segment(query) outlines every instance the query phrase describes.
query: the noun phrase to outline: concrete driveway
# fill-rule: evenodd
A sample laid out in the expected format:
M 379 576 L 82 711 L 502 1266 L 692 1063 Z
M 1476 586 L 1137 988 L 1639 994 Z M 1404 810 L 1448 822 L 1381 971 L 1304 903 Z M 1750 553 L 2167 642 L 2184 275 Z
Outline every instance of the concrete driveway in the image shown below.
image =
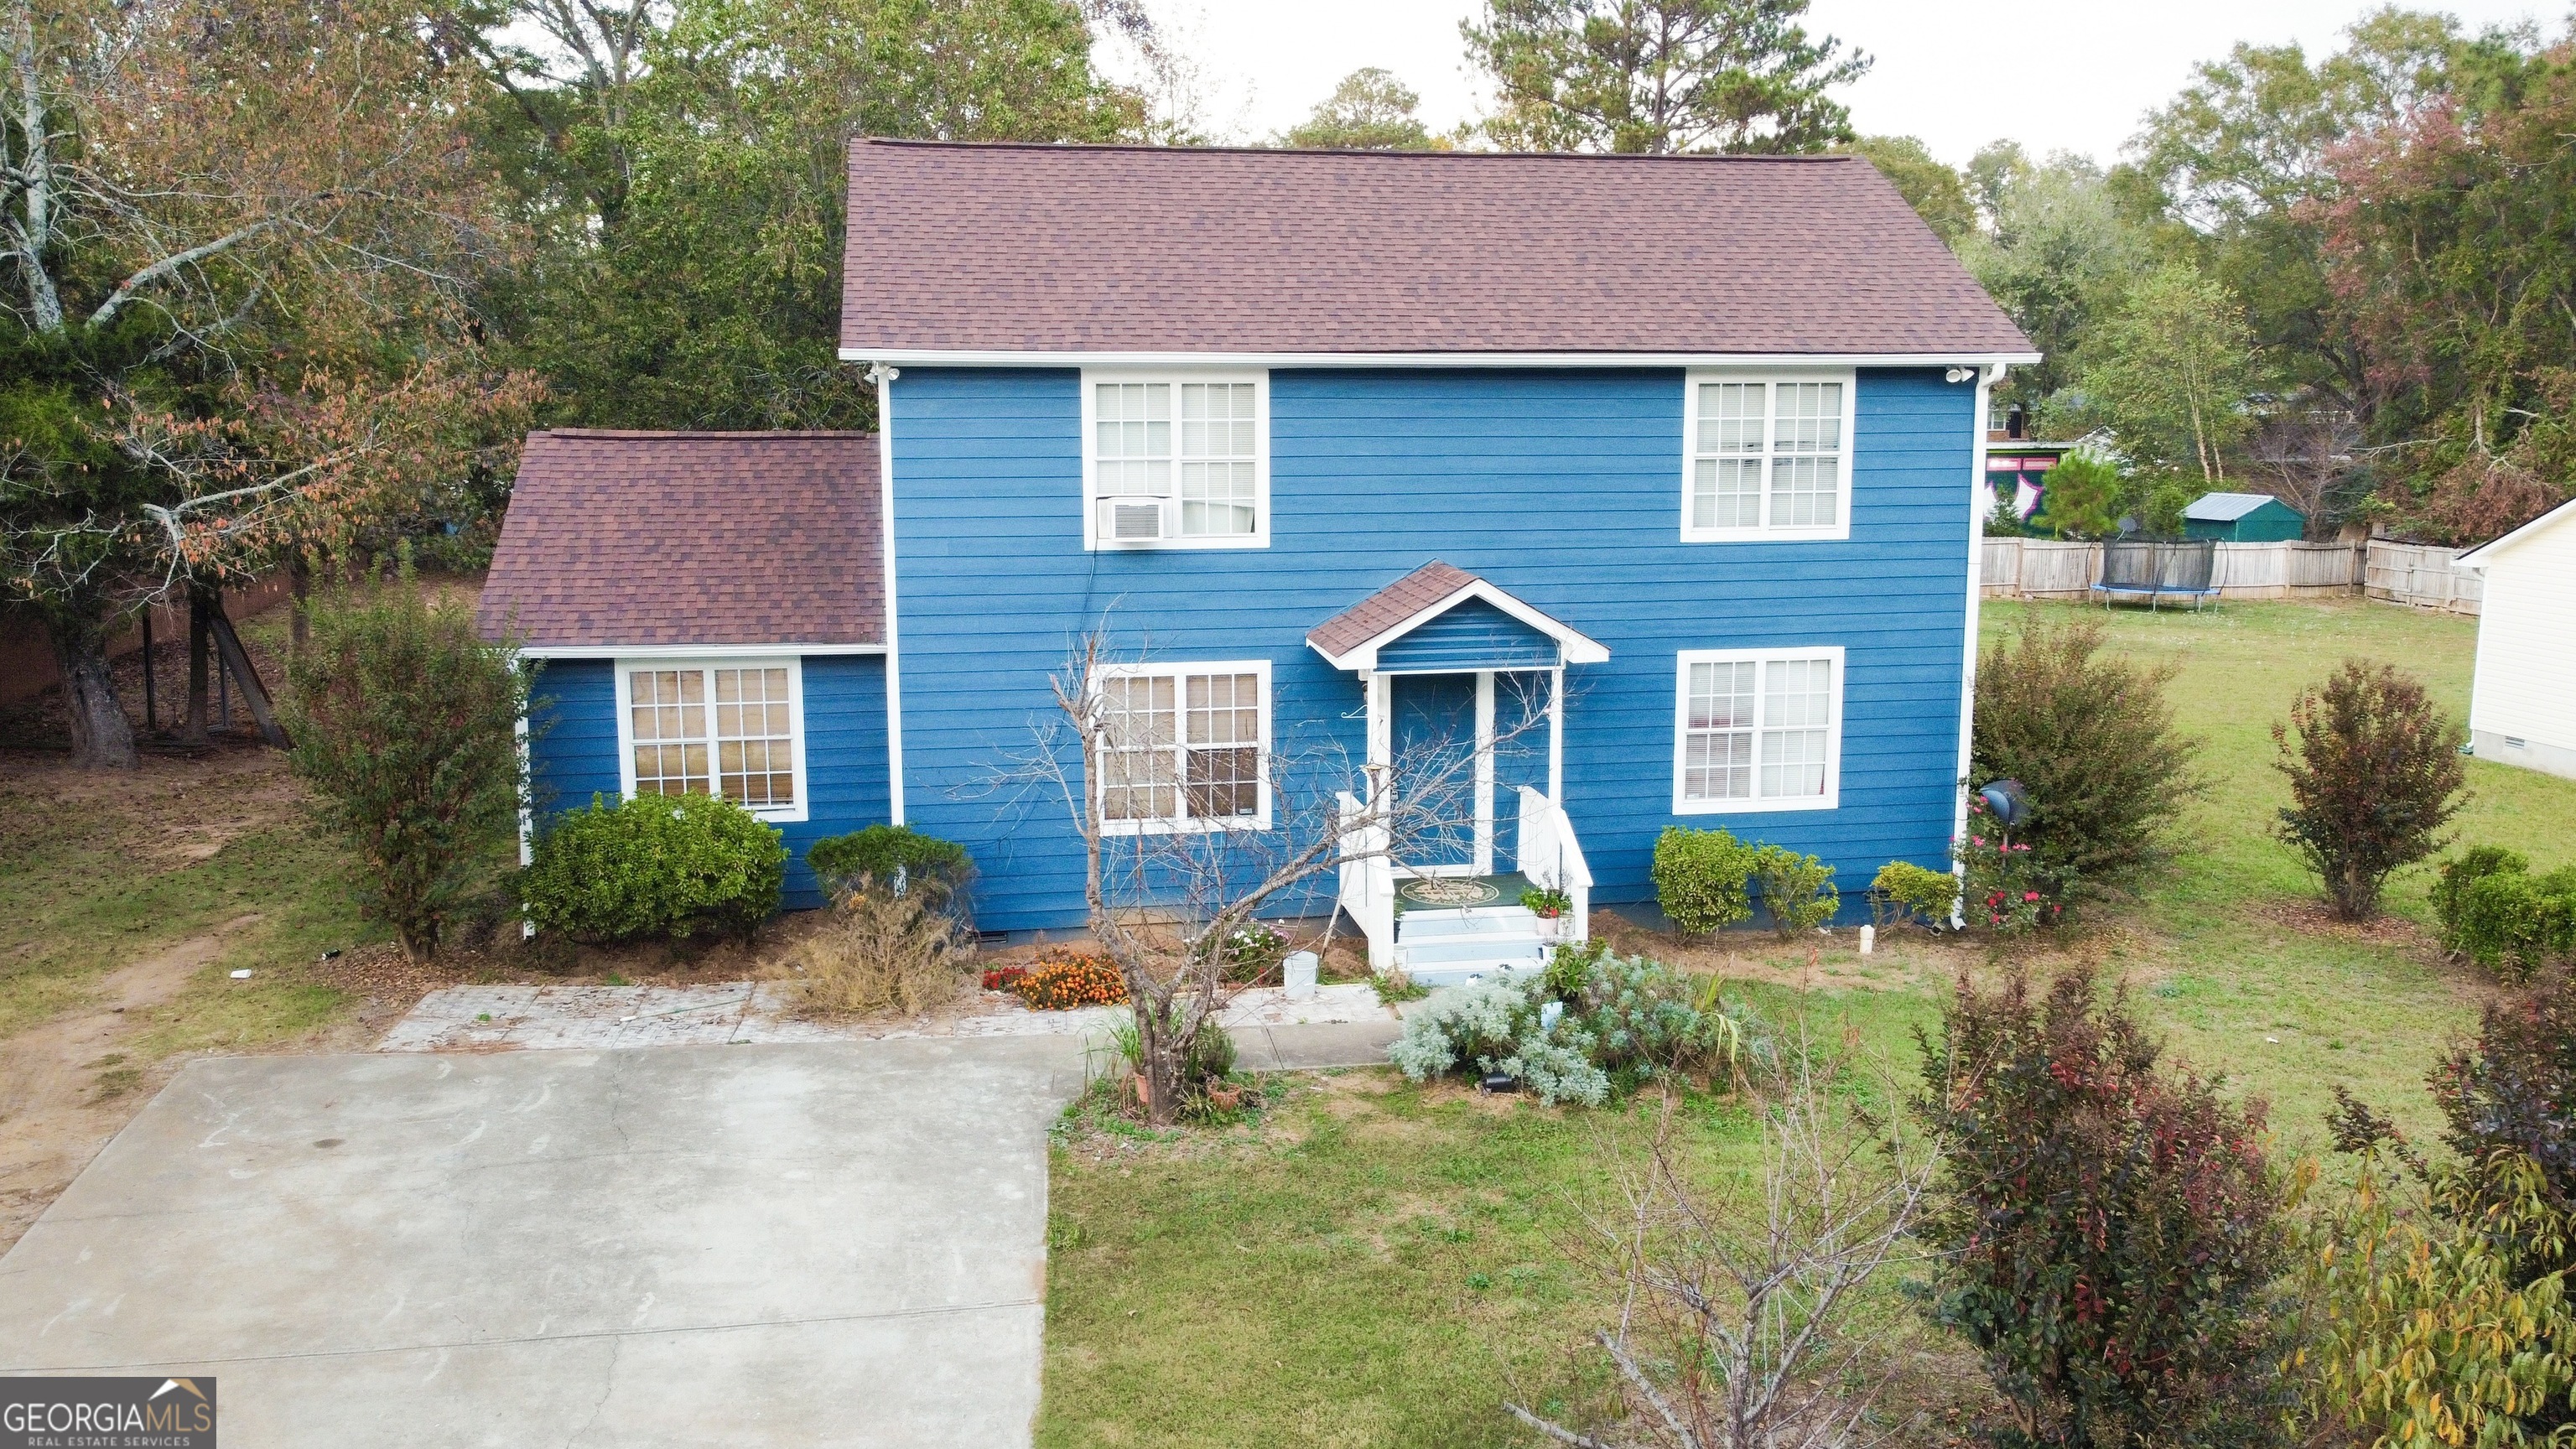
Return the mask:
M 123 1131 L 0 1264 L 0 1372 L 211 1373 L 219 1379 L 226 1442 L 247 1445 L 1025 1445 L 1038 1399 L 1044 1262 L 1045 1124 L 1080 1082 L 1080 1045 L 1054 1038 L 216 1060 L 193 1063 Z

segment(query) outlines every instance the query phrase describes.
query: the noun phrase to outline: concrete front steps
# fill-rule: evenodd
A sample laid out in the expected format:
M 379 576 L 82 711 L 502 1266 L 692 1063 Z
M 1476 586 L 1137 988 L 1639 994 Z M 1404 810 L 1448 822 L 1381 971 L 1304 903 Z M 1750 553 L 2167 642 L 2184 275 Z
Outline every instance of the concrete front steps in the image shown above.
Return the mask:
M 1554 936 L 1533 912 L 1519 905 L 1499 905 L 1459 908 L 1409 907 L 1396 918 L 1395 968 L 1415 984 L 1433 988 L 1466 984 L 1499 976 L 1543 969 Z

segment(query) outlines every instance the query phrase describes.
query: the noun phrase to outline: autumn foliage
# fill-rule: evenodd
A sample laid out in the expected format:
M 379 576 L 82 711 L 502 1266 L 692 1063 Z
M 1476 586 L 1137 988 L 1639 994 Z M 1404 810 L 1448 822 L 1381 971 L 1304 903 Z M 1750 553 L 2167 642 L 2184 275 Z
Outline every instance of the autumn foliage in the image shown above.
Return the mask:
M 1939 1254 L 1933 1313 L 1977 1348 L 2009 1415 L 1998 1437 L 2018 1445 L 2260 1443 L 2278 1418 L 2268 1349 L 2275 1331 L 2266 1288 L 2286 1264 L 2281 1187 L 2260 1146 L 2263 1106 L 2231 1106 L 2211 1081 L 2164 1063 L 2119 990 L 2102 997 L 2089 973 L 2074 969 L 2040 992 L 2018 974 L 1990 993 L 1960 981 L 1936 1037 L 1922 1037 L 1927 1086 L 1913 1106 L 1921 1121 L 1950 1145 L 1940 1188 L 1919 1234 Z
M 2279 832 L 2317 874 L 2337 915 L 2354 921 L 2373 917 L 2388 877 L 2431 856 L 2446 843 L 2442 830 L 2461 808 L 2466 772 L 2459 754 L 2466 732 L 2434 703 L 2421 682 L 2389 665 L 2348 661 L 2323 684 L 2303 690 L 2292 704 L 2287 722 L 2273 726 L 2279 769 L 2288 778 L 2293 804 L 2280 812 Z

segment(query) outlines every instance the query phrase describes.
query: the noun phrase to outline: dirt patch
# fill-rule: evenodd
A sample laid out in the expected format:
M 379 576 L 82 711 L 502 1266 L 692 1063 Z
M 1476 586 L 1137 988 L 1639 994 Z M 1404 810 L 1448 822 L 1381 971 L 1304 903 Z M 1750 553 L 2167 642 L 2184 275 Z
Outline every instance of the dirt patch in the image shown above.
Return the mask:
M 2384 914 L 2364 923 L 2339 919 L 2324 901 L 2304 898 L 2277 898 L 2251 903 L 2247 913 L 2304 934 L 2348 942 L 2395 948 L 2427 961 L 2442 961 L 2447 957 L 2434 933 L 2413 920 L 2401 916 Z
M 1806 989 L 1908 990 L 1953 978 L 1961 968 L 1984 959 L 1982 942 L 1914 927 L 1891 928 L 1879 934 L 1875 950 L 1865 957 L 1859 953 L 1857 930 L 1846 928 L 1808 939 L 1784 941 L 1766 930 L 1731 930 L 1702 942 L 1640 926 L 1608 910 L 1595 910 L 1591 919 L 1593 935 L 1624 955 L 1642 955 L 1686 971 Z
M 0 1118 L 9 1128 L 0 1141 L 0 1251 L 5 1251 L 177 1067 L 175 1061 L 145 1063 L 130 1048 L 148 1009 L 168 1002 L 220 957 L 228 939 L 260 918 L 246 914 L 116 970 L 99 981 L 92 1003 L 0 1042 Z

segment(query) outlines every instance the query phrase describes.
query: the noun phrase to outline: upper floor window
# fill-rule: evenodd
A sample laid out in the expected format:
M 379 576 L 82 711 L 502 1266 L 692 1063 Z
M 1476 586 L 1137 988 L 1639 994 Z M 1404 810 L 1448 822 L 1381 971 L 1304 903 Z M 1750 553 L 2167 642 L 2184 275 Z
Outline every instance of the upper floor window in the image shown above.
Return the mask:
M 1086 548 L 1262 547 L 1268 544 L 1268 389 L 1266 376 L 1246 374 L 1150 376 L 1086 373 L 1083 384 Z
M 617 675 L 622 788 L 625 794 L 719 794 L 768 819 L 806 819 L 800 662 L 791 658 L 693 664 L 620 662 Z
M 1269 666 L 1265 660 L 1236 663 L 1153 665 L 1123 668 L 1102 683 L 1107 738 L 1097 796 L 1102 829 L 1113 834 L 1178 829 L 1267 827 L 1270 809 L 1267 767 Z
M 1765 376 L 1694 372 L 1686 380 L 1686 445 L 1681 534 L 1684 541 L 1848 538 L 1851 475 L 1850 456 L 1855 390 L 1851 372 Z
M 1683 651 L 1678 657 L 1674 811 L 1679 814 L 1835 807 L 1837 800 L 1844 653 L 1839 647 L 1751 651 Z

